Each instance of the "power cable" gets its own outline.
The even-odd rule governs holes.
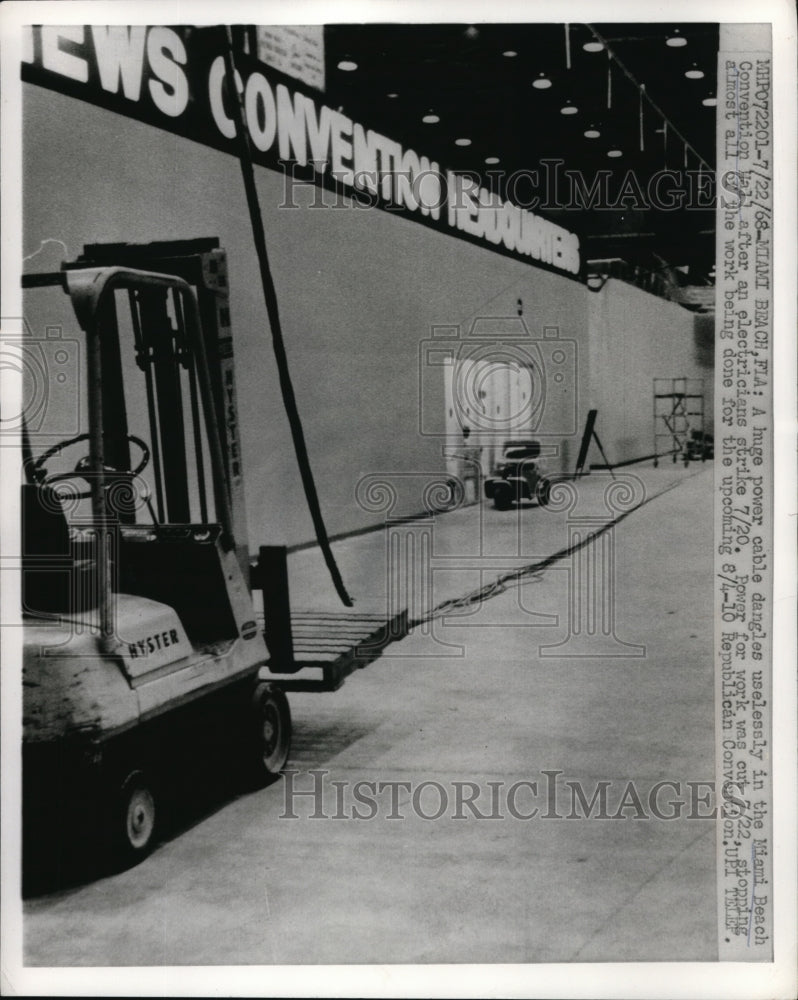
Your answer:
[[[252,153],[241,94],[237,86],[232,33],[229,26],[224,26],[224,57],[228,88],[232,103],[239,148],[238,157],[245,189],[253,236],[258,258],[260,274],[283,401],[290,428],[298,465],[307,502],[318,542],[335,588],[344,606],[353,607],[353,601],[345,587],[331,548],[320,506],[289,369],[279,313],[277,296],[267,254],[264,226],[255,183]]]

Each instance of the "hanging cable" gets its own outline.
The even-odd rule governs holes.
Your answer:
[[[701,166],[712,173],[711,166],[698,152],[669,120],[661,109],[651,98],[648,93],[644,93],[645,100],[661,119],[666,126],[670,124],[671,130],[685,143],[696,158]],[[609,56],[621,71],[639,90],[641,86],[633,75],[610,49],[607,39],[597,31],[592,24],[584,24],[594,37],[607,51]]]
[[[236,83],[238,75],[235,66],[232,34],[230,26],[223,26],[223,48],[226,74],[238,139],[239,159],[247,200],[253,237],[258,258],[262,286],[272,337],[273,347],[284,405],[290,427],[298,465],[317,540],[335,588],[345,607],[353,607],[353,602],[346,589],[331,549],[319,502],[290,374],[280,320],[277,296],[267,254],[264,226],[255,183],[252,155],[241,92]]]
[[[643,100],[645,88],[645,84],[641,84],[639,91],[639,143],[640,151],[644,151],[645,147],[644,132],[644,113]]]
[[[612,56],[608,48],[607,53],[608,57],[607,80],[607,108],[611,110],[612,104]]]
[[[37,480],[36,474],[34,468],[34,461],[27,423],[23,417],[22,423],[21,438],[22,456],[23,460],[22,465],[25,476],[26,483],[31,484],[35,484]]]

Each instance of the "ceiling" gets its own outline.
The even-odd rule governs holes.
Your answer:
[[[693,183],[707,183],[715,164],[715,106],[703,102],[715,97],[718,45],[718,24],[617,24],[335,25],[325,27],[326,103],[343,109],[348,115],[452,169],[478,171],[485,185],[517,200],[546,195],[538,175],[537,188],[515,172],[541,170],[543,160],[561,160],[560,189],[534,210],[580,234],[584,259],[620,258],[654,270],[666,264],[688,269],[691,283],[705,283],[714,262],[714,208],[706,195],[708,207],[669,209],[651,203],[649,179],[663,169],[696,171]],[[579,172],[589,190],[599,171],[605,171],[608,200],[592,209],[567,204],[572,183],[561,171]],[[684,175],[663,182],[663,188],[688,185]],[[628,196],[624,204],[617,204],[625,176]]]

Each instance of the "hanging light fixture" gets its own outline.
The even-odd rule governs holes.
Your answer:
[[[701,79],[704,77],[704,73],[702,70],[698,69],[696,63],[693,63],[693,67],[685,72],[685,77],[692,79]]]
[[[611,158],[617,158],[623,155],[622,151],[616,148],[608,150],[607,156]]]
[[[422,123],[427,124],[435,124],[439,123],[440,119],[438,115],[431,111],[422,117]]]
[[[495,156],[489,156],[484,159],[485,164],[490,165],[498,164],[500,161],[499,157]]]
[[[687,40],[679,34],[679,30],[677,27],[674,31],[673,35],[666,38],[666,45],[672,48],[683,47],[687,45]]]
[[[358,69],[358,64],[350,59],[342,59],[337,65],[338,69],[346,72],[350,72],[354,71]]]
[[[717,100],[714,96],[710,96],[703,99],[701,104],[707,107],[715,107],[717,104]]]
[[[564,106],[560,110],[561,115],[573,115],[578,113],[578,108],[572,104],[569,99]]]
[[[548,78],[541,72],[538,78],[533,81],[532,86],[538,89],[549,89],[552,85],[552,81]]]
[[[462,137],[464,138],[457,138],[455,141],[455,145],[462,147],[466,147],[471,145],[471,140],[468,138]]]
[[[589,129],[585,130],[584,135],[586,138],[593,139],[600,137],[600,131],[591,124]]]
[[[589,52],[593,53],[602,51],[604,48],[604,44],[596,40],[592,40],[583,44],[583,50]]]

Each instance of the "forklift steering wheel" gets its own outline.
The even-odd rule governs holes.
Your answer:
[[[90,481],[90,458],[87,454],[79,460],[71,472],[48,474],[44,465],[49,459],[71,445],[89,439],[89,433],[82,433],[70,439],[60,441],[42,454],[35,462],[32,468],[33,476],[40,485],[51,486],[59,482],[80,478]],[[109,466],[104,466],[104,471],[116,478],[133,478],[141,473],[150,462],[150,450],[146,443],[136,436],[129,434],[125,437],[142,451],[142,456],[136,468],[131,470],[119,470]],[[91,489],[73,495],[75,500],[91,497]]]

